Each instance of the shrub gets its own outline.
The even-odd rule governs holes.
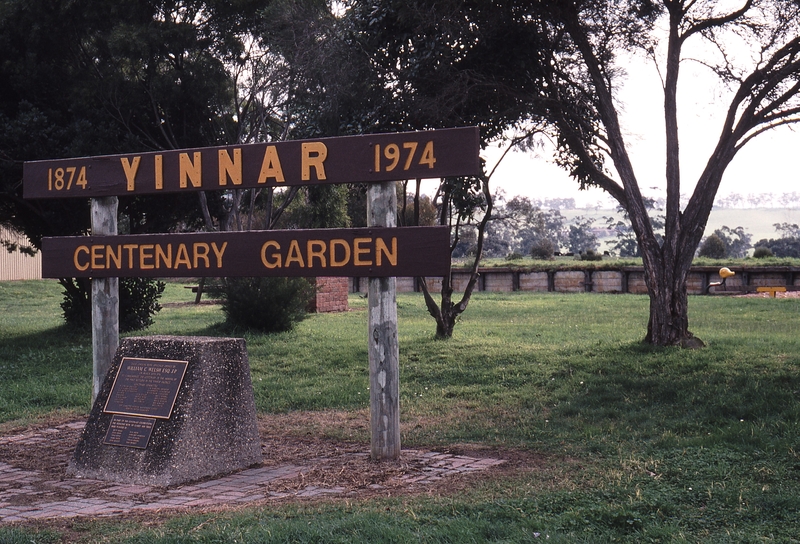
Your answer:
[[[580,255],[580,261],[602,261],[602,254],[598,253],[593,250],[589,249]]]
[[[161,281],[157,281],[147,278],[121,278],[119,284],[119,313],[119,326],[120,332],[127,332],[144,329],[153,324],[153,316],[162,309],[158,302],[164,291],[166,284]]]
[[[726,247],[725,242],[715,233],[707,237],[700,247],[698,255],[701,257],[706,257],[716,259],[720,259],[726,257]]]
[[[161,307],[158,302],[165,288],[165,283],[147,278],[120,278],[119,283],[119,332],[127,332],[144,329],[152,325],[154,315],[160,311]],[[87,328],[91,326],[92,319],[91,310],[91,281],[84,279],[74,279],[60,282],[65,289],[64,298],[61,304],[64,318],[68,326],[75,328]]]
[[[755,248],[753,255],[753,257],[758,259],[763,258],[773,257],[774,255],[772,251],[769,247],[760,246]]]
[[[91,312],[91,302],[90,298],[91,288],[91,283],[89,279],[81,278],[77,279],[63,279],[59,281],[64,288],[63,299],[60,305],[62,309],[62,313],[66,323],[69,327],[81,329],[82,328],[90,328],[92,319]]]
[[[556,248],[555,244],[551,240],[542,238],[536,241],[532,244],[530,253],[534,259],[545,260],[549,260],[553,258]]]
[[[787,237],[776,239],[765,239],[759,240],[756,244],[757,247],[764,247],[769,249],[772,253],[772,255],[781,258],[800,258],[800,238]]]
[[[523,259],[523,255],[521,253],[517,252],[511,252],[506,256],[506,260],[509,261],[516,261],[521,260]]]
[[[264,277],[262,278],[228,278],[225,282],[223,309],[228,324],[266,332],[278,332],[291,330],[295,324],[306,317],[306,309],[314,294],[314,286],[304,278],[282,278]]]

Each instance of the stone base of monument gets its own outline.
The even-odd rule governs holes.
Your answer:
[[[211,476],[234,472],[261,462],[262,455],[245,340],[228,338],[155,336],[123,339],[99,393],[66,473],[71,476],[146,485],[170,486]]]

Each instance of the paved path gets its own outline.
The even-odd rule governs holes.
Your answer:
[[[329,487],[307,486],[298,490],[276,492],[267,490],[269,484],[298,477],[311,469],[312,463],[252,468],[211,480],[168,488],[123,484],[87,479],[67,479],[50,480],[41,472],[18,468],[0,460],[0,524],[36,519],[67,518],[82,516],[108,516],[122,513],[203,507],[209,508],[239,505],[272,499],[303,498],[344,495],[352,491],[342,487]],[[428,485],[449,476],[483,470],[504,463],[500,458],[478,458],[412,450],[403,450],[403,461],[411,460],[422,469],[400,476],[407,485]],[[33,445],[48,440],[48,434],[69,430],[81,430],[84,422],[73,422],[54,428],[10,436],[0,437],[0,444],[15,443],[25,445]],[[365,453],[348,455],[369,456]]]

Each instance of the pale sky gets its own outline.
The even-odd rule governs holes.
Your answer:
[[[621,117],[627,143],[642,192],[648,197],[664,197],[664,143],[663,94],[655,68],[643,61],[633,61],[627,65],[629,75],[625,86],[619,94],[624,105]],[[679,123],[682,169],[682,193],[689,194],[693,191],[695,182],[718,138],[721,121],[727,107],[727,101],[719,97],[727,91],[717,85],[706,69],[684,61],[679,86]],[[800,125],[793,130],[785,127],[758,136],[742,149],[726,171],[718,195],[800,192],[800,169],[798,165],[800,153]],[[579,191],[576,184],[542,152],[536,153],[514,152],[508,154],[491,180],[494,187],[502,187],[509,198],[519,194],[534,199],[558,197],[574,197],[579,207],[611,201],[606,193],[598,189]],[[502,152],[493,146],[482,153],[489,171]]]

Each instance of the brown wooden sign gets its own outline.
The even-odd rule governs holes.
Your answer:
[[[427,131],[366,135],[153,152],[145,153],[25,162],[23,172],[24,198],[106,197],[188,191],[238,189],[295,185],[384,182],[402,179],[429,178],[480,174],[479,145],[479,131],[477,126]]]
[[[44,238],[42,242],[42,276],[46,278],[79,277],[179,277],[340,276],[353,277],[442,276],[448,273],[450,265],[449,232],[448,227],[405,227],[397,228],[324,229],[176,234],[63,237]]]

